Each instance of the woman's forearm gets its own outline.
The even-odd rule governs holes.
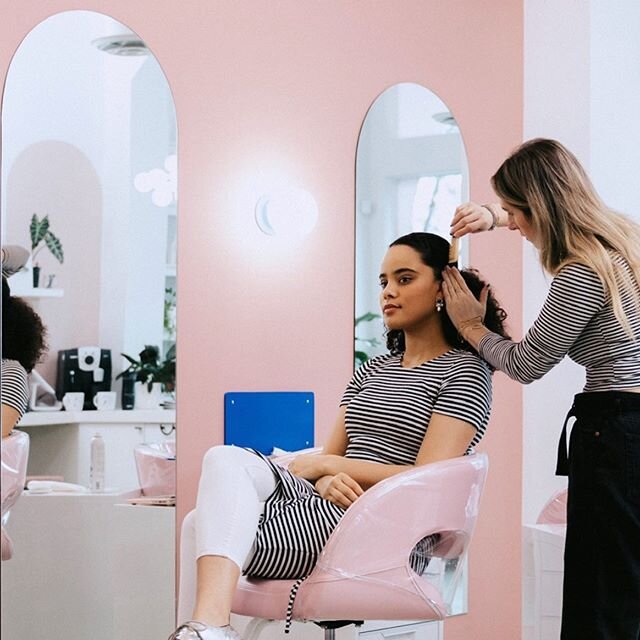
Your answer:
[[[343,471],[361,485],[363,489],[367,489],[385,479],[407,470],[413,467],[413,465],[391,465],[348,458],[341,456],[326,456],[324,463],[324,475],[332,476]]]

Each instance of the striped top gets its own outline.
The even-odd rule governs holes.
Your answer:
[[[17,410],[21,418],[26,410],[28,401],[28,382],[27,373],[20,363],[14,360],[2,359],[1,373],[2,377],[1,382],[1,403],[7,405]]]
[[[513,342],[493,333],[486,334],[479,342],[479,353],[483,358],[515,380],[527,384],[540,378],[567,355],[586,369],[585,392],[619,390],[640,386],[640,313],[630,294],[623,297],[623,309],[632,329],[634,337],[630,338],[616,318],[611,303],[597,274],[589,266],[574,263],[564,266],[552,280],[548,296],[538,317],[521,342]],[[629,274],[630,269],[622,257],[614,253],[614,261]]]
[[[415,368],[402,368],[400,356],[382,355],[367,361],[356,371],[343,396],[340,406],[346,406],[345,422],[348,439],[346,457],[387,464],[414,465],[433,413],[439,413],[464,420],[477,428],[472,444],[476,444],[484,433],[489,417],[491,398],[491,377],[489,367],[476,355],[467,351],[454,349]],[[312,484],[267,460],[276,476],[277,488],[267,501],[260,520],[252,557],[245,570],[246,574],[255,577],[280,579],[304,577],[310,573],[320,552],[344,513],[342,508],[320,497]]]
[[[343,396],[341,406],[346,406],[346,427],[348,442],[346,457],[399,465],[414,464],[433,412],[460,419],[475,427],[476,433],[470,445],[470,450],[478,443],[484,434],[489,417],[491,401],[491,377],[489,368],[474,354],[465,350],[453,349],[414,368],[403,368],[401,356],[381,355],[366,362],[356,371]]]

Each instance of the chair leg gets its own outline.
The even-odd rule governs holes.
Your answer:
[[[282,621],[271,620],[260,618],[252,618],[248,624],[243,634],[244,640],[257,640],[264,629],[271,624],[277,623]]]

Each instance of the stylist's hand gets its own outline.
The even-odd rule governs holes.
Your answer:
[[[352,478],[344,472],[331,476],[324,476],[317,480],[315,487],[321,497],[345,509],[355,502],[358,497],[364,493],[362,487]]]
[[[442,288],[444,296],[447,314],[457,329],[460,330],[461,324],[468,322],[475,318],[479,318],[480,323],[484,320],[489,290],[489,286],[485,285],[480,294],[480,300],[476,299],[464,280],[458,269],[450,267],[446,267],[443,272],[443,284]]]
[[[484,206],[472,202],[468,202],[457,206],[451,225],[450,234],[456,237],[461,237],[470,233],[476,233],[490,229],[493,223],[493,217],[490,211]]]
[[[293,474],[297,476],[308,480],[313,481],[329,473],[329,467],[330,459],[334,456],[323,454],[303,454],[294,458],[288,465],[288,470]]]

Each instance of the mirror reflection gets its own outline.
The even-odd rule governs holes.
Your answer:
[[[433,92],[418,84],[401,82],[389,88],[377,98],[367,113],[359,138],[356,164],[355,361],[356,366],[373,356],[387,352],[382,340],[383,326],[378,304],[379,288],[376,273],[388,245],[397,238],[413,231],[425,231],[437,234],[449,241],[449,226],[455,208],[468,198],[468,166],[462,138],[455,119],[444,102]],[[463,240],[460,249],[460,264],[466,264],[467,245]]]
[[[356,367],[370,358],[388,352],[383,338],[384,328],[379,308],[380,285],[376,273],[389,244],[397,238],[413,231],[426,231],[450,240],[449,226],[456,207],[468,199],[468,165],[460,130],[447,105],[433,92],[418,84],[402,83],[390,87],[379,96],[368,111],[359,137],[356,166],[356,189],[355,338],[354,350]],[[467,579],[464,565],[462,578],[453,600],[452,613],[457,614],[467,612]],[[445,580],[451,579],[459,569],[454,561],[445,566]],[[467,241],[460,242],[459,264],[465,266],[467,259]]]
[[[176,288],[176,117],[170,88],[158,62],[138,35],[108,16],[86,11],[71,11],[55,15],[33,28],[19,47],[9,69],[2,104],[2,243],[26,248],[29,254],[23,269],[8,279],[12,295],[24,297],[40,316],[48,330],[49,352],[30,375],[28,409],[15,430],[28,435],[30,443],[25,491],[11,507],[4,529],[13,544],[13,556],[2,565],[2,636],[20,638],[27,627],[29,637],[106,640],[116,637],[165,638],[174,625],[175,386]],[[5,439],[3,443],[3,485],[5,474]]]

